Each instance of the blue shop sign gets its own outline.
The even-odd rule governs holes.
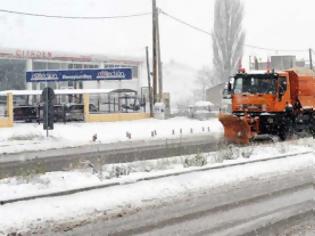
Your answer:
[[[132,68],[107,68],[105,69],[94,69],[62,70],[58,70],[36,71],[32,71],[26,72],[26,82],[48,82],[77,81],[88,81],[111,80],[132,80]]]

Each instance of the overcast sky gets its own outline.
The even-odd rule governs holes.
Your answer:
[[[35,17],[18,16],[0,13],[0,47],[7,47],[37,49],[106,54],[106,53],[123,55],[140,56],[144,55],[144,45],[151,45],[151,16],[125,19],[105,20],[76,20],[50,19]],[[315,34],[312,28],[315,17],[315,2],[310,0],[243,0],[245,8],[244,25],[246,32],[246,43],[268,48],[283,49],[306,49],[310,47],[315,47]],[[151,12],[151,0],[18,0],[2,0],[1,8],[5,9],[38,13],[56,15],[87,16],[107,16]],[[162,55],[164,61],[175,60],[199,68],[205,65],[211,65],[212,56],[211,49],[211,38],[205,34],[193,30],[162,15],[160,19]],[[159,7],[165,11],[188,22],[208,31],[212,31],[213,19],[213,10],[214,0],[157,0]],[[295,54],[286,52],[272,52],[250,49],[246,49],[245,56],[253,55],[263,58],[276,53],[281,54]],[[298,57],[308,56],[306,52],[297,52]]]

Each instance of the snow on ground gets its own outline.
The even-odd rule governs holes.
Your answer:
[[[52,225],[56,222],[61,222],[65,223],[70,221],[91,220],[101,214],[111,215],[123,210],[141,209],[147,205],[155,206],[166,200],[179,199],[186,194],[206,191],[214,187],[248,180],[257,177],[275,176],[283,172],[298,171],[299,169],[308,167],[313,165],[314,153],[301,155],[299,158],[293,157],[266,162],[256,163],[248,165],[237,166],[224,169],[219,169],[202,172],[196,172],[178,176],[139,182],[127,185],[122,185],[60,197],[42,199],[26,202],[21,202],[0,206],[0,220],[1,224],[0,235],[6,233],[15,231],[19,232],[36,227],[45,223]]]
[[[12,177],[0,180],[0,201],[13,198],[31,196],[37,194],[43,194],[95,185],[107,184],[115,182],[125,183],[126,182],[134,182],[136,179],[146,177],[186,170],[200,164],[197,162],[190,164],[186,160],[195,160],[196,155],[190,155],[186,156],[179,156],[153,160],[140,161],[120,164],[111,164],[105,165],[95,171],[89,168],[79,170],[69,171],[49,172],[44,174],[16,177]],[[301,141],[278,143],[271,145],[238,148],[234,146],[215,152],[198,154],[206,160],[204,167],[217,166],[222,164],[236,163],[251,160],[259,159],[279,155],[292,154],[315,150],[312,146],[314,143],[313,139],[304,139],[303,144],[295,143]]]
[[[209,134],[223,134],[223,129],[221,123],[215,118],[210,120],[202,121],[190,119],[183,117],[179,117],[171,119],[165,120],[150,119],[134,121],[109,122],[97,123],[56,123],[54,130],[48,132],[50,137],[46,138],[46,133],[43,129],[42,124],[29,124],[21,123],[15,124],[13,128],[0,128],[0,154],[37,150],[44,150],[56,148],[73,147],[85,145],[92,145],[96,143],[109,143],[128,140],[126,133],[129,132],[132,140],[152,139],[151,132],[155,130],[157,135],[153,138],[177,138],[180,134],[180,129],[182,129],[182,136],[201,134],[208,132],[208,126],[210,130]],[[96,142],[91,141],[96,133],[97,137]],[[175,135],[173,135],[173,128],[175,131]],[[193,128],[193,134],[190,133]]]

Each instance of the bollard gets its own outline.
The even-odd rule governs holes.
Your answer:
[[[182,134],[182,128],[180,128],[180,134]]]
[[[208,127],[208,132],[210,132],[210,127]]]
[[[172,133],[172,135],[175,135],[175,130],[173,128]]]
[[[190,133],[193,133],[193,128],[191,128],[190,131]]]

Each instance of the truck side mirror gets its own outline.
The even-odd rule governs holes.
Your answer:
[[[279,88],[278,97],[279,101],[281,101],[283,96],[285,93],[287,89],[287,82],[284,80],[280,80]]]
[[[281,101],[283,96],[284,96],[285,92],[286,92],[286,88],[282,86],[279,87],[279,92],[278,97],[279,101]]]
[[[279,92],[278,96],[278,100],[281,101],[282,100],[282,96],[284,96]]]
[[[228,82],[228,91],[230,95],[232,91],[232,86],[231,82]]]

